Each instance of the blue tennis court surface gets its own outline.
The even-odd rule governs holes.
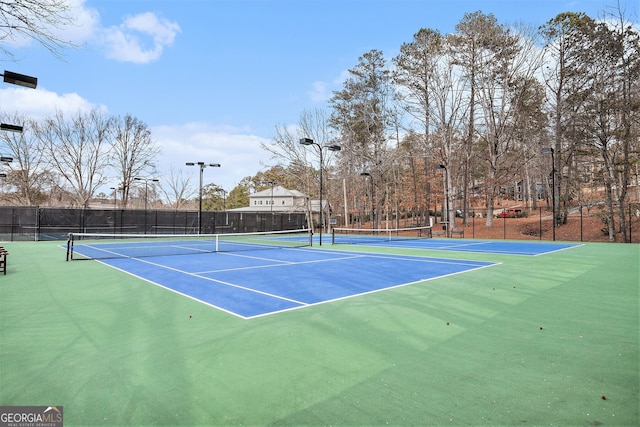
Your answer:
[[[409,256],[368,254],[340,251],[318,250],[298,248],[280,248],[242,252],[214,253],[136,258],[118,258],[101,260],[106,264],[165,288],[243,318],[252,318],[346,298],[491,266],[496,263]]]
[[[447,251],[483,253],[513,255],[536,256],[580,246],[580,244],[542,241],[509,241],[462,239],[449,238],[445,239],[401,239],[390,241],[378,238],[374,236],[367,240],[360,239],[359,245],[394,247],[410,249],[423,249]]]

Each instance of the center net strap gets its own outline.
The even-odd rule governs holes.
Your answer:
[[[131,258],[226,252],[230,252],[265,249],[302,247],[311,245],[311,233],[309,229],[245,233],[213,234],[119,234],[97,233],[70,233],[67,245],[67,260],[88,259]]]

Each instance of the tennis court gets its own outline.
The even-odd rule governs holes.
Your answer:
[[[371,236],[358,236],[354,238],[350,236],[339,236],[335,240],[335,244],[351,244],[400,248],[409,249],[419,249],[458,252],[468,252],[494,254],[536,256],[542,255],[579,246],[579,244],[571,243],[554,242],[478,240],[474,239],[409,239],[405,238],[390,240],[384,236],[375,235]]]
[[[535,255],[458,251],[448,245],[465,245],[465,239],[443,239],[441,249],[414,248],[401,247],[394,242],[384,245],[331,245],[209,253],[184,256],[110,257],[96,261],[65,262],[60,242],[4,242],[10,254],[7,275],[0,277],[0,404],[5,405],[56,405],[64,407],[65,426],[238,425],[637,425],[640,421],[640,316],[639,312],[640,252],[639,245],[591,243]],[[187,296],[149,283],[174,270],[179,270],[177,283],[198,279],[189,286],[230,289],[231,299],[246,300],[243,310],[233,315]],[[269,293],[308,304],[262,316],[253,309],[259,293]],[[361,282],[363,289],[344,290],[333,283]],[[135,273],[122,271],[116,263],[136,263]],[[396,282],[385,279],[397,275],[404,278]],[[155,276],[144,280],[147,268]]]
[[[316,250],[305,247],[310,237],[297,233],[250,233],[239,237],[225,235],[211,236],[143,237],[121,241],[81,240],[75,244],[73,256],[97,259],[110,266],[182,295],[243,318],[251,318],[343,299],[494,265],[490,262],[409,256],[370,254],[341,251]]]

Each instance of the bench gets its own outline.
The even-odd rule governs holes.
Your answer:
[[[4,247],[0,247],[0,269],[3,273],[3,275],[6,275],[7,261],[8,252]]]
[[[451,236],[452,238],[454,234],[457,234],[459,237],[464,238],[464,228],[453,228],[451,231]]]
[[[445,236],[446,232],[446,230],[432,230],[432,236],[438,236],[440,237]]]

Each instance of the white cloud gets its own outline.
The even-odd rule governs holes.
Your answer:
[[[322,81],[317,81],[313,82],[311,90],[307,91],[307,94],[313,102],[325,102],[329,100],[333,94],[333,90],[338,90],[350,76],[349,70],[342,70],[340,74],[329,83]]]
[[[89,111],[94,108],[102,109],[106,111],[106,107],[102,106],[98,106],[86,100],[76,93],[70,93],[61,95],[50,91],[39,89],[36,90],[23,88],[8,88],[0,90],[0,103],[3,107],[3,110],[22,115],[35,119],[41,119],[53,115],[57,110],[67,115],[74,115],[81,111]]]
[[[312,90],[307,92],[313,102],[323,102],[329,99],[330,93],[328,90],[326,82],[317,81],[312,83]]]
[[[62,18],[53,26],[40,28],[57,39],[81,47],[87,43],[101,45],[105,50],[108,58],[123,62],[142,63],[147,63],[157,60],[162,54],[165,48],[172,45],[176,36],[181,30],[177,23],[158,17],[154,12],[147,12],[125,18],[121,24],[108,27],[103,27],[100,21],[100,13],[95,9],[86,6],[86,0],[67,0],[69,9],[62,13]],[[15,33],[11,38],[5,38],[2,43],[11,47],[25,47],[35,44],[34,40],[19,33]]]
[[[77,45],[81,45],[89,40],[93,38],[100,25],[100,16],[96,9],[85,7],[85,0],[69,0],[71,7],[70,15],[73,20],[74,24],[65,27],[58,36],[61,40],[65,40]]]
[[[158,144],[162,151],[158,159],[158,176],[161,180],[168,179],[171,168],[182,171],[185,176],[191,177],[192,184],[197,186],[199,179],[197,168],[188,168],[185,162],[195,162],[220,163],[222,167],[205,171],[205,183],[213,182],[230,191],[245,177],[254,175],[265,168],[264,163],[269,160],[269,154],[261,149],[261,143],[270,143],[270,140],[254,135],[249,129],[240,129],[228,126],[214,126],[204,123],[188,123],[179,125],[167,125],[150,127],[152,137]],[[10,87],[0,90],[0,103],[5,111],[11,111],[23,116],[39,120],[50,117],[58,111],[69,116],[96,108],[107,112],[105,105],[97,105],[85,99],[76,93],[59,94],[40,88],[35,90],[31,89]]]
[[[159,174],[167,173],[166,179],[172,166],[174,170],[182,170],[184,175],[192,177],[191,182],[197,184],[199,180],[199,169],[185,166],[186,162],[220,163],[222,167],[204,171],[204,183],[214,183],[230,191],[245,177],[254,175],[265,167],[261,164],[267,159],[268,154],[260,149],[260,143],[269,143],[269,140],[238,129],[227,127],[217,127],[204,123],[188,123],[183,125],[171,126],[157,126],[151,128],[152,137],[158,144],[162,151],[159,164]]]
[[[121,25],[104,29],[102,41],[107,49],[107,57],[123,62],[146,63],[157,60],[163,52],[165,47],[172,45],[176,36],[181,30],[178,24],[158,17],[155,13],[148,12],[126,18]]]

